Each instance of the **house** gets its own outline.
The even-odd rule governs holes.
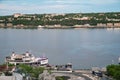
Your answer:
[[[6,26],[8,27],[12,27],[14,25],[11,23],[7,23]]]
[[[107,27],[113,27],[114,26],[113,23],[107,23]]]
[[[23,76],[22,75],[18,73],[14,73],[10,76],[6,76],[3,72],[1,76],[0,74],[0,80],[23,80]]]
[[[114,23],[114,26],[119,27],[120,27],[120,23]]]
[[[107,24],[101,23],[97,23],[97,27],[105,27],[106,25]]]
[[[0,23],[0,27],[4,27],[6,25],[4,23]]]

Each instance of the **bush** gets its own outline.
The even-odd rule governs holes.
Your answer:
[[[19,66],[18,64],[18,67],[21,71],[22,73],[29,74],[31,77],[38,78],[39,74],[43,73],[44,69],[43,67],[33,67],[29,65],[24,64],[20,64]]]
[[[107,68],[107,75],[112,77],[117,80],[119,80],[120,78],[120,65],[108,65]]]
[[[56,80],[66,80],[70,79],[70,77],[66,76],[58,76],[57,75]]]

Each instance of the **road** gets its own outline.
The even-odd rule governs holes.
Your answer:
[[[58,76],[68,76],[71,78],[68,80],[111,80],[109,79],[105,76],[103,74],[103,77],[100,77],[93,75],[90,71],[86,70],[88,71],[84,70],[83,72],[83,70],[78,72],[78,71],[71,72],[69,71],[51,71],[51,75],[47,70],[42,73],[44,74],[40,74],[39,79],[42,80],[55,80],[55,77]]]

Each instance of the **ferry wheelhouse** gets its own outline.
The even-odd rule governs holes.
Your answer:
[[[13,51],[11,56],[7,56],[5,60],[5,62],[9,64],[9,63],[12,64],[16,64],[14,65],[21,64],[35,64],[44,65],[48,64],[48,58],[44,57],[36,57],[32,54],[28,52],[27,52],[23,54],[17,54],[14,52]]]

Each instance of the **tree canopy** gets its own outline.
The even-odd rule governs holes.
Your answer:
[[[110,76],[117,80],[120,80],[120,65],[108,65],[107,68],[107,72],[108,76]]]

